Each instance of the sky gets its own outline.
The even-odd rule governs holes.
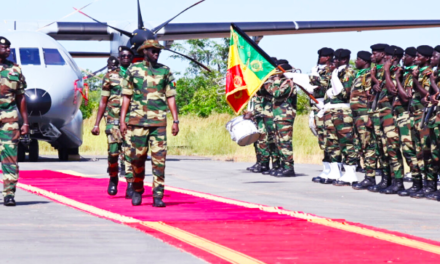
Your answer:
[[[303,21],[350,20],[399,20],[440,19],[440,0],[415,1],[404,0],[396,1],[373,0],[369,1],[350,1],[340,0],[336,1],[310,0],[279,0],[275,1],[257,0],[206,0],[205,2],[191,9],[172,22],[214,22]],[[294,68],[300,68],[304,72],[308,72],[316,64],[317,52],[321,47],[346,48],[352,50],[352,60],[359,50],[368,50],[371,45],[377,43],[386,43],[395,45],[405,48],[410,46],[429,45],[433,46],[440,45],[440,28],[425,29],[397,30],[338,33],[302,34],[264,37],[259,45],[271,56],[287,59]],[[78,8],[96,0],[18,0],[10,1],[2,0],[2,20],[33,21],[91,21],[80,14],[75,14],[64,20],[59,19],[72,12],[74,7]],[[136,0],[98,0],[82,11],[97,19],[115,25],[119,21],[123,22],[136,20],[137,8]],[[153,26],[162,23],[198,0],[140,0],[144,22]],[[109,42],[62,41],[61,43],[68,51],[109,51],[110,46]],[[164,51],[158,61],[168,66],[175,72],[184,72],[189,63],[178,59],[172,59]],[[105,59],[75,59],[80,68],[95,70],[102,67],[106,64]]]

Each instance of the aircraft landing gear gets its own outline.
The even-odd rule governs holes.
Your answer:
[[[29,145],[29,161],[33,162],[37,162],[39,158],[39,147],[38,140],[32,139],[32,140]]]
[[[75,158],[79,157],[79,148],[59,148],[58,151],[58,156],[60,161],[67,161],[69,160],[69,156],[74,156],[70,158],[73,158],[75,161]]]

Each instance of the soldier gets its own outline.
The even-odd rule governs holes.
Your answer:
[[[255,112],[259,110],[256,107],[260,104],[260,99],[258,94],[255,94],[251,99],[248,105],[248,109],[244,116],[245,119],[251,119],[253,116],[258,114]],[[259,147],[258,149],[258,144],[259,140],[253,144],[256,155],[256,163],[245,170],[252,171],[260,165],[261,159],[261,153]]]
[[[92,131],[93,135],[100,135],[99,123],[104,115],[106,118],[106,128],[105,132],[107,136],[108,146],[108,171],[110,178],[107,193],[112,196],[117,195],[118,177],[118,173],[119,169],[118,164],[118,158],[122,151],[123,138],[119,129],[120,109],[122,102],[121,92],[122,92],[121,84],[128,67],[131,63],[134,53],[127,47],[121,46],[119,49],[119,60],[112,56],[108,60],[108,71],[103,80],[100,105],[99,106],[95,125]],[[126,198],[129,199],[132,192],[130,175],[128,175],[127,182]],[[122,172],[125,168],[120,168]],[[119,61],[121,65],[119,68]]]
[[[29,133],[29,127],[27,111],[24,93],[26,87],[26,83],[20,67],[7,59],[11,53],[10,46],[10,41],[3,37],[0,37],[0,75],[1,85],[0,93],[1,97],[0,110],[0,119],[1,123],[0,134],[0,149],[4,186],[3,193],[5,206],[16,206],[15,198],[16,186],[18,181],[19,171],[17,160],[17,150],[20,135],[25,135]],[[21,128],[19,128],[18,119],[18,114],[17,109],[19,110],[23,121]]]
[[[437,179],[437,175],[433,175],[431,165],[432,159],[431,155],[430,136],[430,129],[426,126],[423,125],[423,108],[422,99],[430,95],[431,83],[430,77],[432,73],[432,70],[430,66],[430,60],[433,54],[434,49],[432,47],[425,45],[417,47],[417,52],[415,62],[418,66],[418,69],[416,69],[412,72],[413,76],[414,90],[411,104],[414,111],[412,112],[414,121],[414,125],[417,129],[417,133],[415,138],[416,144],[417,158],[421,172],[425,174],[426,184],[422,189],[422,180],[421,176],[413,177],[413,186],[406,192],[401,192],[400,195],[405,196],[409,196],[413,198],[424,198],[426,194],[435,192],[437,189],[436,183]]]
[[[317,86],[313,91],[313,95],[320,103],[320,107],[323,108],[324,104],[324,100],[325,94],[330,85],[330,81],[331,73],[330,68],[333,61],[334,51],[333,49],[324,47],[318,51],[318,65],[313,68],[310,77],[310,83],[315,86]],[[325,179],[330,171],[330,158],[329,154],[325,150],[325,136],[324,117],[318,115],[320,109],[312,102],[312,108],[311,115],[313,115],[314,121],[316,127],[316,131],[318,135],[318,143],[320,148],[324,151],[323,164],[323,170],[319,176],[312,178],[312,181],[318,183],[324,178]]]
[[[279,170],[271,175],[278,177],[295,177],[293,154],[292,137],[294,120],[296,116],[297,92],[295,87],[291,79],[283,78],[283,74],[274,75],[274,81],[267,89],[268,93],[273,97],[273,111],[276,140],[277,145],[282,164]],[[294,69],[289,65],[287,60],[279,60],[278,63],[284,70],[288,71]]]
[[[131,148],[126,152],[130,159],[134,176],[133,185],[134,192],[132,196],[132,205],[137,206],[142,203],[142,194],[144,191],[145,161],[147,156],[148,148],[151,147],[153,178],[153,207],[165,207],[163,200],[165,172],[165,164],[167,149],[166,129],[167,121],[167,108],[169,108],[173,119],[172,133],[175,137],[179,131],[178,113],[175,99],[176,91],[173,75],[168,67],[157,62],[161,51],[164,47],[160,45],[157,40],[146,40],[137,50],[139,54],[144,56],[144,61],[133,64],[128,68],[122,87],[123,103],[121,108],[120,127],[122,134],[130,140],[131,144]]]
[[[330,172],[326,178],[320,182],[326,184],[333,184],[340,186],[357,182],[356,171],[356,166],[358,159],[353,143],[353,119],[349,102],[351,89],[355,75],[353,70],[349,65],[351,51],[346,49],[342,49],[335,53],[335,63],[337,68],[332,72],[331,83],[331,88],[327,90],[326,95],[327,102],[325,108],[326,147],[326,150],[330,155]],[[344,163],[345,173],[341,177],[341,168],[338,163]]]

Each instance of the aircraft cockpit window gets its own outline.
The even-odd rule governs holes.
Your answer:
[[[10,54],[8,58],[7,58],[8,60],[13,62],[15,63],[17,62],[16,57],[16,53],[15,48],[11,48],[10,50]]]
[[[38,48],[20,48],[20,53],[21,65],[41,65],[39,50]]]
[[[57,49],[43,49],[45,64],[48,65],[64,65],[66,64],[65,61]]]

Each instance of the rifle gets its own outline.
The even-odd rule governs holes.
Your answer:
[[[430,106],[425,107],[424,112],[422,117],[422,121],[421,128],[425,128],[426,124],[427,125],[432,114],[437,108],[438,107],[434,105],[429,107]],[[436,99],[438,100],[440,96],[439,94]]]

